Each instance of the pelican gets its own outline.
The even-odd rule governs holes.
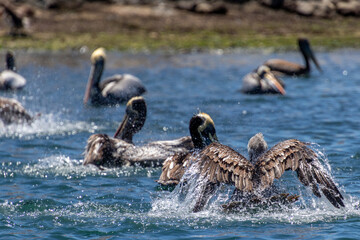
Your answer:
[[[15,123],[19,124],[24,123],[30,123],[34,120],[33,119],[27,112],[23,106],[17,100],[13,99],[6,98],[0,97],[0,120],[4,123],[2,124],[7,125]]]
[[[100,82],[105,63],[106,57],[105,48],[97,48],[91,56],[91,60],[92,66],[86,89],[84,98],[83,100],[85,105],[90,98],[92,104],[102,105],[106,105],[126,102],[135,96],[139,96],[146,92],[146,90],[140,79],[132,75],[128,74],[118,74],[108,78]]]
[[[246,75],[243,79],[242,87],[240,90],[241,92],[249,94],[278,94],[285,95],[286,93],[283,82],[274,76],[275,75],[271,72],[269,67],[262,65],[255,70],[257,71],[254,71]]]
[[[199,113],[191,118],[189,125],[189,128],[192,141],[194,144],[194,149],[188,153],[184,153],[176,154],[170,157],[164,162],[161,175],[157,181],[159,183],[164,186],[169,185],[177,185],[180,181],[187,167],[192,161],[194,154],[213,142],[217,142],[218,140],[216,133],[215,126],[213,121],[209,115],[205,113]]]
[[[311,188],[315,196],[320,197],[324,195],[335,208],[345,207],[343,201],[343,197],[329,174],[325,171],[318,158],[318,155],[305,143],[295,139],[286,140],[279,143],[267,151],[267,144],[260,132],[249,140],[248,146],[249,160],[231,148],[216,142],[209,145],[200,152],[197,157],[198,170],[206,181],[199,197],[193,209],[194,212],[201,211],[208,200],[214,193],[218,185],[222,183],[235,185],[236,190],[235,194],[261,195],[272,186],[275,179],[279,179],[285,171],[290,170],[295,171],[299,179],[302,184]]]
[[[16,67],[14,55],[10,50],[6,54],[6,70],[2,71],[0,74],[0,89],[3,90],[15,90],[22,89],[26,84],[26,79],[16,72]]]
[[[297,75],[295,76],[307,74],[309,73],[311,68],[310,65],[310,60],[312,60],[319,71],[322,71],[320,66],[312,50],[311,49],[310,44],[308,40],[304,38],[299,38],[298,41],[299,48],[304,58],[305,62],[305,66],[295,63],[280,59],[272,59],[268,60],[263,64],[267,66],[271,69],[272,73],[273,72],[277,75]]]
[[[189,136],[167,141],[156,141],[140,146],[135,146],[132,141],[133,135],[141,130],[145,122],[147,109],[145,101],[143,97],[139,96],[130,99],[127,104],[124,117],[113,138],[105,134],[95,134],[89,137],[85,151],[84,165],[92,164],[96,166],[100,169],[104,167],[116,167],[134,165],[140,165],[145,167],[152,166],[157,166],[163,163],[166,158],[177,153],[187,152],[194,147],[190,137]]]

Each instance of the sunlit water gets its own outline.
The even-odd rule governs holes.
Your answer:
[[[288,192],[302,195],[296,204],[273,209],[247,210],[229,214],[224,213],[219,206],[226,201],[230,191],[224,186],[202,213],[190,213],[194,195],[183,197],[177,188],[172,192],[161,190],[155,182],[161,172],[160,168],[130,167],[101,171],[93,167],[82,166],[84,148],[88,137],[94,133],[113,134],[122,118],[125,106],[95,108],[83,106],[82,101],[90,67],[89,58],[90,53],[16,53],[19,71],[29,82],[23,91],[6,93],[1,92],[1,96],[17,98],[33,115],[42,114],[31,126],[11,126],[0,128],[0,185],[0,232],[4,239],[56,238],[71,239],[118,239],[134,238],[145,239],[290,239],[360,239],[360,217],[360,149],[359,145],[360,133],[360,51],[351,49],[316,53],[324,72],[313,71],[311,76],[306,78],[285,77],[287,96],[252,96],[239,93],[242,77],[268,58],[279,57],[299,62],[303,61],[297,52],[279,53],[240,50],[226,53],[216,52],[210,53],[174,54],[157,53],[151,54],[109,53],[104,75],[108,76],[120,72],[132,73],[142,79],[148,90],[145,96],[148,108],[148,117],[144,127],[134,140],[137,145],[153,140],[174,139],[188,134],[188,122],[192,115],[200,110],[209,113],[214,119],[219,140],[246,155],[246,145],[249,137],[261,131],[270,146],[285,139],[293,138],[318,144],[317,148],[325,153],[324,164],[330,166],[330,171],[345,198],[346,209],[335,209],[324,198],[318,199],[299,183],[295,174],[286,173],[283,179],[275,183]]]

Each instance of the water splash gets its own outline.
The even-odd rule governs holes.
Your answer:
[[[119,177],[127,177],[137,175],[145,175],[150,178],[157,170],[153,168],[145,168],[133,166],[118,168],[112,168],[101,170],[94,166],[83,166],[83,159],[71,159],[70,157],[62,155],[54,155],[41,159],[34,163],[30,163],[26,164],[16,172],[27,175],[31,177],[47,178],[60,176],[68,179],[72,179],[83,178],[89,176],[96,176]],[[9,169],[4,169],[5,173]]]
[[[30,125],[26,124],[13,124],[0,128],[0,137],[12,138],[16,138],[28,140],[40,137],[56,135],[69,136],[78,134],[80,132],[88,132],[93,133],[97,130],[101,130],[101,126],[97,126],[97,125],[93,123],[89,123],[82,121],[78,121],[74,122],[69,120],[64,119],[59,115],[54,114],[50,113],[51,114],[44,114],[40,117],[36,118],[34,122]]]
[[[308,224],[319,222],[332,222],[352,218],[356,218],[360,217],[359,199],[343,193],[344,197],[345,208],[338,209],[332,206],[325,197],[318,198],[313,195],[312,191],[301,184],[294,175],[295,181],[289,181],[286,179],[277,183],[279,188],[285,191],[289,188],[297,190],[296,194],[300,194],[300,200],[291,204],[281,205],[277,204],[266,206],[253,205],[245,207],[229,213],[222,208],[222,204],[228,203],[233,191],[234,187],[222,184],[217,190],[206,205],[204,210],[194,214],[192,210],[206,181],[200,174],[196,162],[186,172],[180,182],[172,192],[160,192],[158,196],[154,197],[151,210],[149,212],[149,216],[159,218],[166,216],[168,221],[175,221],[175,219],[183,219],[188,218],[197,220],[208,218],[210,222],[227,221],[232,221],[249,222],[258,224],[273,223]],[[316,145],[311,146],[318,153],[320,160],[324,165],[321,169],[330,175],[331,169],[325,154],[318,150]],[[290,184],[295,186],[286,186]]]

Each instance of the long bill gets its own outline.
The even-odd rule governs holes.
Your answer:
[[[92,86],[93,86],[95,74],[95,68],[97,67],[93,66],[92,65],[90,72],[89,78],[87,84],[84,97],[83,102],[85,104],[87,103],[90,96]]]
[[[123,140],[124,136],[126,133],[124,132],[128,123],[129,119],[129,117],[127,113],[125,113],[123,121],[121,123],[116,131],[114,135],[114,138],[118,138]]]
[[[319,71],[322,72],[322,70],[316,58],[311,49],[309,49],[309,56],[312,60]]]
[[[271,73],[266,73],[265,76],[265,78],[269,84],[275,91],[281,93],[279,94],[285,95],[286,93],[285,89],[283,87],[275,76]]]

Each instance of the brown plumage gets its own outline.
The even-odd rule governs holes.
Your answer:
[[[324,170],[318,158],[318,156],[312,149],[308,147],[309,144],[293,139],[284,141],[277,144],[269,150],[265,152],[267,145],[261,133],[254,136],[249,142],[248,149],[252,159],[248,160],[243,156],[231,148],[219,143],[212,143],[201,151],[198,155],[199,170],[202,175],[207,177],[208,184],[217,184],[222,183],[233,184],[241,192],[256,194],[260,193],[272,186],[274,180],[280,178],[286,170],[291,170],[296,172],[301,183],[312,188],[313,193],[318,197],[321,197],[320,190],[331,203],[337,208],[344,207],[343,197],[329,175]],[[204,199],[198,199],[193,211],[200,211],[203,206],[198,202],[205,203]],[[212,195],[208,195],[204,198],[208,198]]]
[[[285,88],[284,90],[285,85],[282,80],[278,79],[271,71],[270,68],[264,65],[261,65],[254,71],[245,75],[242,81],[242,86],[240,91],[247,94],[278,94],[285,95],[286,93]]]
[[[268,66],[274,74],[279,75],[300,75],[307,74],[310,72],[311,68],[310,64],[310,60],[312,60],[320,72],[321,70],[320,65],[319,65],[317,60],[312,50],[311,51],[310,43],[307,39],[303,38],[299,38],[298,41],[299,49],[302,54],[304,59],[305,65],[300,65],[302,64],[295,63],[280,59],[270,59],[266,61],[263,65]]]
[[[0,97],[0,120],[6,125],[14,123],[18,124],[21,123],[31,123],[33,119],[27,112],[26,110],[17,100],[13,99],[6,98]]]
[[[104,167],[118,167],[126,165],[135,165],[137,164],[145,167],[161,165],[166,158],[178,153],[186,153],[194,147],[190,137],[183,137],[178,139],[166,141],[156,141],[140,146],[133,145],[132,139],[134,134],[141,130],[146,120],[146,104],[143,97],[132,97],[127,104],[124,118],[117,130],[113,138],[105,134],[95,134],[89,137],[85,151],[84,165],[93,164],[101,169]]]
[[[215,126],[213,121],[209,115],[205,113],[199,113],[191,118],[189,125],[189,128],[192,141],[194,144],[194,149],[187,153],[182,153],[176,154],[170,157],[164,162],[161,175],[157,182],[163,185],[177,185],[185,172],[187,168],[195,158],[197,152],[212,142],[218,142],[216,134]]]
[[[134,145],[133,143],[129,143],[121,139],[113,138],[105,134],[94,134],[88,139],[85,151],[84,165],[92,164],[102,169],[105,167],[116,167],[136,165],[144,167],[153,167],[160,166],[166,158],[172,155],[190,151],[193,147],[193,145],[190,137],[183,137],[178,139],[166,141],[156,141],[139,146]]]

